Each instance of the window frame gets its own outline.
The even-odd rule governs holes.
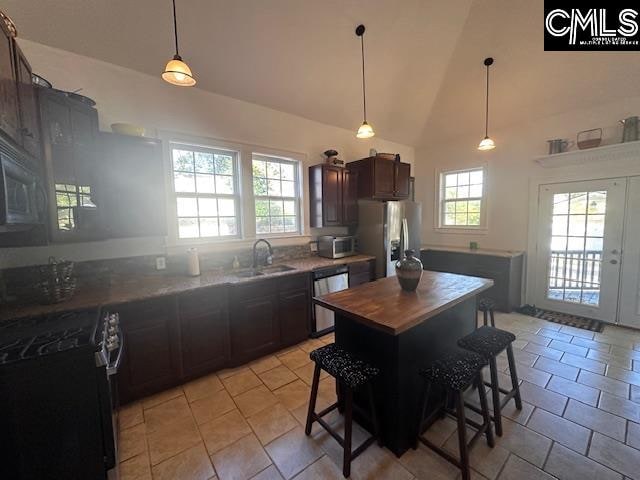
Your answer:
[[[437,219],[435,223],[435,229],[444,233],[486,233],[488,229],[488,169],[486,165],[479,165],[470,167],[448,170],[440,170],[436,171],[436,182],[437,186],[435,208],[436,206],[435,218]],[[446,204],[457,199],[445,200],[446,188],[445,182],[447,175],[455,174],[476,172],[481,171],[483,176],[482,189],[482,193],[481,197],[465,197],[466,200],[480,200],[480,220],[479,225],[445,225],[445,208]]]
[[[303,178],[301,174],[301,168],[302,162],[298,159],[256,151],[251,154],[250,162],[251,164],[251,173],[250,177],[251,193],[253,204],[254,233],[256,238],[261,237],[273,238],[276,237],[291,237],[303,235],[303,220],[301,212],[301,207],[303,200],[302,189],[303,191]],[[253,161],[261,159],[266,162],[274,160],[282,164],[292,164],[294,173],[294,197],[262,195],[256,195],[254,188]],[[256,208],[256,201],[263,200],[271,201],[272,199],[294,201],[295,205],[296,231],[290,231],[274,232],[264,233],[258,232]],[[271,214],[266,218],[271,219]],[[287,215],[282,214],[283,218]]]
[[[172,195],[173,216],[171,220],[173,224],[172,228],[175,233],[175,240],[177,244],[222,243],[242,239],[243,231],[242,192],[241,193],[242,175],[240,152],[234,149],[226,148],[216,145],[205,145],[183,141],[172,140],[168,142],[169,160],[169,172]],[[173,153],[175,149],[197,152],[231,156],[234,170],[233,179],[234,194],[187,192],[177,192],[175,184],[175,172],[181,170],[174,170]],[[178,213],[178,198],[187,198],[234,199],[234,204],[236,227],[236,235],[214,236],[180,237],[179,218],[221,218],[219,215],[215,217],[201,217],[198,213],[197,217],[181,217]],[[214,173],[214,182],[216,174]]]

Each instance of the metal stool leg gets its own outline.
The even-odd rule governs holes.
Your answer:
[[[494,414],[494,418],[496,433],[497,436],[502,436],[501,406],[499,386],[496,358],[495,356],[490,358],[489,362],[490,370],[491,381],[492,399]]]
[[[468,447],[466,439],[466,419],[463,392],[455,392],[454,395],[456,406],[456,411],[458,431],[459,450],[460,458],[460,467],[462,474],[462,480],[469,480],[470,478]]]
[[[507,354],[512,386],[515,391],[515,402],[517,410],[522,410],[522,402],[520,392],[518,377],[517,378],[516,363],[514,357],[512,346],[510,343],[507,347]]]
[[[344,432],[343,455],[343,475],[346,479],[350,476],[350,472],[352,451],[352,416],[353,392],[351,388],[344,388],[345,393],[344,418]]]
[[[488,324],[488,313],[486,309],[484,309],[483,312],[483,322],[484,326],[487,326]]]
[[[483,422],[487,425],[486,436],[488,446],[492,448],[496,445],[494,440],[493,433],[486,394],[482,373],[479,374],[475,383],[478,391],[482,414],[483,418]]]
[[[305,429],[305,433],[308,437],[311,433],[312,425],[314,420],[315,410],[316,403],[319,383],[320,371],[321,370],[319,365],[315,364],[314,372],[311,391],[306,424]]]

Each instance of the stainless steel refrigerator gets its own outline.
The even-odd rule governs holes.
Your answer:
[[[420,203],[411,201],[389,201],[385,202],[365,200],[358,200],[359,214],[359,223],[357,231],[358,249],[360,253],[376,256],[376,278],[381,278],[387,276],[395,276],[395,264],[404,254],[405,249],[414,249],[419,256],[421,244],[420,238],[421,230],[422,209]]]

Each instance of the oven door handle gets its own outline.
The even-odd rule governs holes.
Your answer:
[[[107,366],[106,369],[107,376],[111,376],[117,373],[119,367],[121,362],[124,349],[124,344],[122,335],[118,334],[120,345],[116,359]]]

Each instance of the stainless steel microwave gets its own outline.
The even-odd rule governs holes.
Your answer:
[[[318,239],[318,255],[327,258],[332,258],[332,259],[350,256],[356,254],[357,246],[356,236],[344,236],[340,237],[330,236],[320,236]]]

